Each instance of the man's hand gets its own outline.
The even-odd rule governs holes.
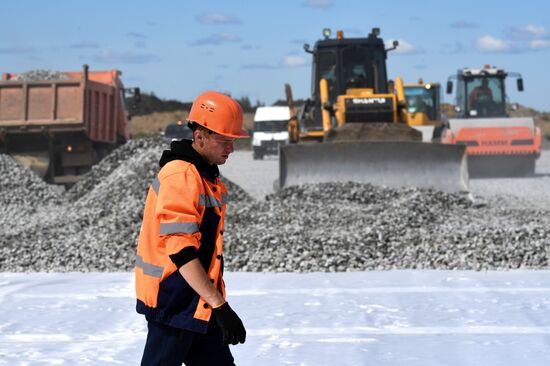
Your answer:
[[[222,331],[223,335],[223,340],[225,344],[230,344],[235,345],[238,343],[244,343],[246,338],[246,331],[243,324],[241,320],[237,315],[231,308],[226,301],[224,304],[217,308],[213,309],[213,314],[216,320]]]

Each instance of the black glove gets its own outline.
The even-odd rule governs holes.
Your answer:
[[[246,331],[243,324],[241,320],[237,315],[231,308],[226,301],[223,305],[217,308],[213,309],[213,314],[215,317],[217,323],[220,327],[222,331],[223,335],[223,340],[224,344],[230,344],[235,345],[238,343],[244,343],[246,338]]]

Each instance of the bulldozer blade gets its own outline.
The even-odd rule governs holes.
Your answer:
[[[411,187],[430,188],[446,192],[468,191],[468,172],[465,146],[407,141],[380,141],[378,142],[359,142],[302,144],[281,146],[279,152],[279,188],[309,183],[336,182],[344,182],[351,181],[398,188],[403,187]]]

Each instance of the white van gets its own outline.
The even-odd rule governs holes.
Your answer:
[[[290,118],[289,108],[286,106],[267,106],[265,107],[258,107],[255,114],[253,124],[252,147],[254,159],[261,159],[266,155],[274,155],[278,154],[278,145],[288,143],[288,122]]]

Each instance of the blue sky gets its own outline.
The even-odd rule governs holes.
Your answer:
[[[388,72],[391,79],[400,76],[411,83],[421,77],[425,80],[443,83],[461,67],[481,67],[487,63],[523,74],[526,91],[518,93],[513,82],[508,83],[510,100],[544,111],[550,110],[550,2],[542,0],[508,2],[488,0],[438,1],[301,0],[251,1],[210,0],[194,1],[97,0],[93,2],[73,0],[3,0],[2,5],[3,20],[0,24],[0,72],[22,72],[34,69],[47,69],[59,71],[77,71],[87,62],[92,70],[120,69],[126,86],[138,86],[163,98],[191,101],[200,92],[211,89],[227,92],[236,97],[249,96],[253,102],[259,100],[268,104],[284,97],[284,83],[292,84],[295,98],[308,97],[310,88],[310,55],[303,51],[303,42],[313,44],[320,38],[323,28],[342,29],[347,37],[367,36],[372,27],[379,27],[384,41],[399,40],[402,45],[388,56]],[[452,102],[451,96],[445,95],[445,102]]]

